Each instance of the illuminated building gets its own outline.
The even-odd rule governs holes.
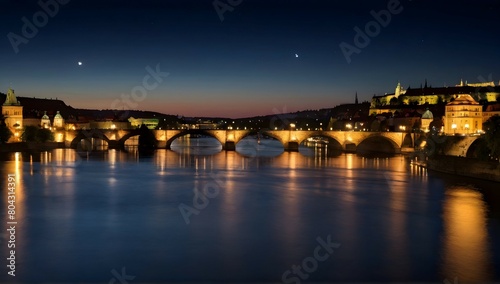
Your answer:
[[[155,118],[138,118],[130,117],[128,120],[133,128],[138,128],[143,124],[150,129],[154,129],[158,126],[159,122],[159,119]]]
[[[456,99],[446,105],[444,124],[444,130],[445,134],[470,134],[482,131],[483,114],[482,113],[482,106],[469,95],[459,95]]]
[[[17,99],[13,90],[9,88],[5,101],[2,106],[2,113],[5,118],[5,123],[14,135],[15,136],[10,139],[15,141],[19,140],[20,135],[23,125],[23,107]]]
[[[429,127],[430,125],[434,119],[433,114],[428,108],[424,113],[421,118],[421,127],[422,131],[427,132],[431,131],[430,130]]]
[[[64,126],[64,120],[59,111],[57,111],[56,115],[54,117],[53,126],[56,128],[63,128]]]
[[[41,124],[40,122],[41,127],[47,129],[51,127],[51,124],[50,119],[45,110],[44,114],[41,119]]]
[[[483,102],[495,102],[500,96],[500,87],[493,82],[475,83],[464,83],[462,80],[461,83],[455,86],[449,87],[437,87],[439,88],[428,87],[427,84],[423,87],[417,88],[412,88],[404,89],[399,82],[394,92],[380,96],[373,96],[370,108],[370,115],[375,115],[387,112],[394,112],[403,108],[428,104],[429,105],[436,105],[442,103],[448,103],[462,94],[467,94],[476,97]]]

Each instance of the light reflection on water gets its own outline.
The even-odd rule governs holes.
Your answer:
[[[411,166],[404,157],[366,158],[350,154],[330,157],[314,155],[318,149],[301,149],[301,153],[286,153],[275,144],[254,145],[251,140],[237,147],[238,152],[215,151],[219,145],[203,139],[192,139],[187,143],[174,144],[171,150],[159,150],[153,157],[143,157],[132,151],[128,153],[113,150],[95,155],[80,156],[72,150],[62,149],[36,154],[8,154],[0,164],[1,179],[14,172],[18,180],[16,189],[17,203],[16,212],[19,223],[17,229],[18,281],[75,282],[108,282],[112,275],[110,270],[126,267],[128,274],[136,276],[137,282],[172,281],[280,281],[283,272],[312,254],[318,237],[330,236],[342,246],[310,276],[309,281],[454,281],[500,281],[496,268],[500,266],[499,238],[500,234],[498,194],[491,193],[496,184],[427,173],[424,169]],[[200,190],[213,180],[215,175],[222,183],[219,193],[186,225],[177,207],[182,203],[193,206],[194,187]],[[6,182],[2,182],[1,201],[6,209]],[[2,241],[1,256],[7,255],[7,248]],[[0,281],[9,281],[4,272]],[[7,225],[2,221],[1,229],[4,233]],[[0,216],[4,221],[6,212],[2,210]]]

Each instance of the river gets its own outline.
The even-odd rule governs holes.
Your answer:
[[[215,140],[204,138],[191,139],[185,138],[174,142],[171,150],[158,150],[152,157],[143,157],[133,151],[127,152],[112,150],[81,155],[70,149],[60,149],[39,153],[4,153],[0,160],[1,193],[0,232],[1,282],[87,282],[110,283],[175,282],[378,282],[399,281],[452,283],[474,281],[500,281],[500,201],[498,184],[429,172],[413,165],[403,156],[379,157],[363,157],[352,154],[328,153],[327,148],[301,148],[299,152],[284,152],[279,143],[264,140],[260,145],[250,137],[238,144],[236,152],[221,151]],[[15,277],[8,274],[10,226],[8,222],[8,174],[15,176]]]

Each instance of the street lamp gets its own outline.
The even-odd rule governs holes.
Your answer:
[[[453,128],[454,134],[455,135],[456,134],[456,130],[457,126],[454,122],[451,126],[452,130]]]
[[[353,129],[352,128],[352,125],[350,124],[346,124],[346,128],[349,130]]]
[[[467,135],[468,134],[469,128],[469,124],[465,124],[465,126],[464,126],[466,130]]]
[[[402,132],[405,132],[406,128],[407,127],[402,125],[399,127]]]
[[[290,129],[293,130],[295,129],[296,125],[293,123],[290,124]]]

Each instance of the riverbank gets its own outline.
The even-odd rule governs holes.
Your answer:
[[[438,155],[440,156],[429,157],[424,163],[420,162],[416,163],[424,167],[430,170],[462,176],[475,178],[497,182],[500,182],[500,163],[492,161],[484,161],[472,158]]]

